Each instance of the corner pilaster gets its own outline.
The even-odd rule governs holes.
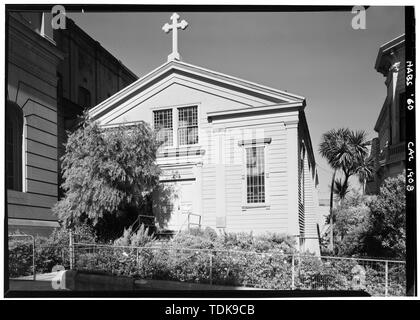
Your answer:
[[[288,232],[291,236],[296,237],[298,247],[299,243],[299,220],[298,197],[298,119],[283,122],[285,126],[287,137],[287,166],[288,188]]]

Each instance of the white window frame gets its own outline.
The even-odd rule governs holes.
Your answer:
[[[24,113],[23,121],[23,125],[22,144],[22,192],[26,192],[28,191],[27,178],[27,120],[25,115]]]
[[[172,110],[172,145],[167,145],[162,147],[165,148],[173,148],[175,145],[175,129],[174,116],[174,112],[173,108],[169,108],[168,107],[164,108],[157,108],[152,110],[152,121],[153,127],[156,131],[157,128],[155,126],[155,112],[163,111]]]
[[[172,109],[172,121],[173,143],[172,145],[164,146],[162,147],[167,150],[183,148],[187,148],[200,146],[201,140],[202,138],[200,134],[200,103],[192,103],[177,105],[164,106],[156,107],[151,109],[152,115],[152,120],[153,128],[156,129],[154,126],[154,112]],[[197,107],[197,117],[198,139],[198,143],[194,144],[186,144],[180,145],[178,139],[178,135],[179,123],[178,125],[179,114],[178,109],[187,107]]]
[[[199,110],[198,105],[195,104],[193,105],[180,106],[176,107],[177,119],[177,129],[176,127],[177,135],[177,146],[180,147],[186,147],[195,146],[199,145],[200,141],[199,128]],[[180,144],[178,140],[178,130],[180,129],[179,122],[179,109],[185,108],[189,108],[187,107],[196,107],[197,109],[197,128],[198,142],[194,144]]]
[[[242,176],[242,209],[263,208],[269,209],[270,205],[269,171],[268,164],[269,144],[264,142],[260,142],[256,143],[251,143],[242,145],[243,150],[242,151],[243,155]],[[264,179],[265,201],[258,203],[248,203],[247,194],[247,164],[246,149],[253,147],[263,147],[264,153],[264,168],[265,172]]]

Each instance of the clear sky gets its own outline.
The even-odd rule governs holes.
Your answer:
[[[306,97],[307,101],[306,115],[318,168],[321,198],[327,197],[332,172],[325,160],[319,156],[318,147],[322,134],[332,128],[346,127],[366,130],[370,139],[376,136],[373,129],[386,95],[385,78],[373,69],[379,46],[404,33],[404,7],[370,7],[366,12],[366,30],[352,30],[351,21],[354,15],[350,12],[305,12],[297,13],[268,12],[264,13],[178,12],[189,24],[187,29],[179,32],[179,50],[184,62],[193,64]],[[171,51],[171,34],[163,33],[162,28],[173,12],[140,13],[76,13],[68,14],[76,23],[140,77],[166,62],[167,56]]]

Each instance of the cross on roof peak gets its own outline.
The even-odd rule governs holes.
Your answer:
[[[178,28],[184,29],[188,26],[188,22],[186,20],[182,20],[179,24],[177,20],[181,17],[176,13],[173,13],[170,18],[172,22],[172,24],[170,24],[166,23],[162,28],[162,30],[166,33],[170,32],[172,29],[172,52],[168,57],[168,61],[179,60],[181,60],[180,53],[179,55],[178,48]]]

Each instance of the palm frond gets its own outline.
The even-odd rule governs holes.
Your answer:
[[[340,180],[341,179],[336,179],[334,182],[334,194],[340,199],[344,199],[349,192],[348,185]]]

